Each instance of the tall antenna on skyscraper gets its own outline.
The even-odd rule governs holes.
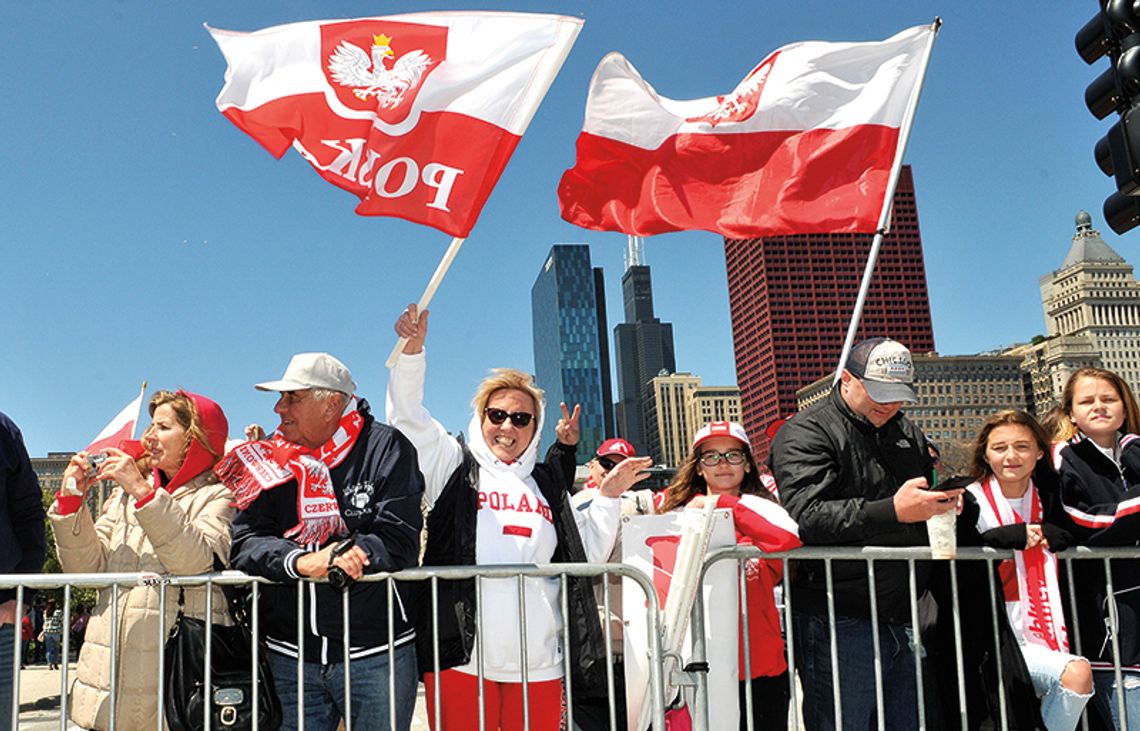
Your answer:
[[[638,266],[647,264],[645,255],[644,242],[642,237],[634,235],[628,235],[627,249],[624,255],[624,267],[627,271],[633,266]]]

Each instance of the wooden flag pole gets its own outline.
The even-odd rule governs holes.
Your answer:
[[[833,381],[833,386],[839,382],[852,347],[883,239],[890,229],[893,200],[905,152],[932,51],[934,42],[942,23],[941,18],[936,17],[931,25],[931,37],[923,58],[914,92],[908,106],[901,126],[897,151],[890,175],[879,221],[866,264],[858,294]]]
[[[455,237],[452,241],[437,267],[417,304],[417,314],[427,308],[447,271],[466,238]],[[392,368],[407,342],[407,338],[399,338],[386,362],[386,367]]]

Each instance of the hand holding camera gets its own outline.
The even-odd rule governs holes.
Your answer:
[[[335,544],[330,553],[327,576],[328,581],[334,588],[343,589],[350,585],[363,574],[363,565],[367,564],[366,555],[362,564],[357,568],[350,559],[345,559],[339,563],[348,565],[347,569],[338,564],[338,560],[345,556],[355,548],[357,553],[364,554],[361,550],[355,547],[356,534],[354,531],[349,537]]]

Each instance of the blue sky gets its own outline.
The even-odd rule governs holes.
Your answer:
[[[621,318],[620,279],[625,236],[577,229],[559,218],[554,187],[572,161],[590,74],[605,52],[619,50],[666,97],[693,98],[728,92],[768,51],[797,40],[875,40],[941,15],[943,20],[906,159],[914,168],[936,343],[942,353],[970,353],[1028,338],[1044,330],[1037,279],[1060,264],[1068,248],[1075,212],[1086,207],[1110,245],[1132,262],[1140,261],[1134,235],[1116,237],[1101,221],[1100,205],[1114,186],[1092,163],[1092,145],[1109,127],[1085,111],[1082,92],[1106,62],[1088,68],[1073,50],[1073,35],[1098,7],[1096,2],[1037,3],[878,1],[532,2],[193,2],[6,3],[0,30],[4,98],[0,116],[0,295],[4,301],[0,365],[0,407],[22,426],[31,454],[82,447],[135,393],[145,378],[153,388],[178,386],[208,394],[225,406],[234,436],[251,420],[274,427],[273,396],[253,391],[251,383],[278,377],[293,352],[327,349],[350,365],[363,395],[382,405],[394,319],[406,303],[416,300],[450,239],[440,232],[394,219],[356,217],[354,197],[322,181],[292,151],[278,162],[215,110],[226,64],[201,24],[243,31],[300,20],[463,8],[553,12],[585,18],[584,29],[433,304],[426,406],[450,429],[465,429],[473,387],[491,366],[533,368],[529,290],[552,243],[588,242],[595,265],[606,268],[610,327]],[[735,383],[722,240],[710,232],[658,236],[648,242],[658,316],[675,324],[678,367],[714,384]]]

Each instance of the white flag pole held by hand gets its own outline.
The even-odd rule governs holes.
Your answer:
[[[443,278],[463,243],[466,239],[460,238],[454,238],[444,255],[419,300],[417,304],[417,314],[424,311],[430,303]],[[386,368],[393,368],[408,339],[400,336],[386,362]]]

